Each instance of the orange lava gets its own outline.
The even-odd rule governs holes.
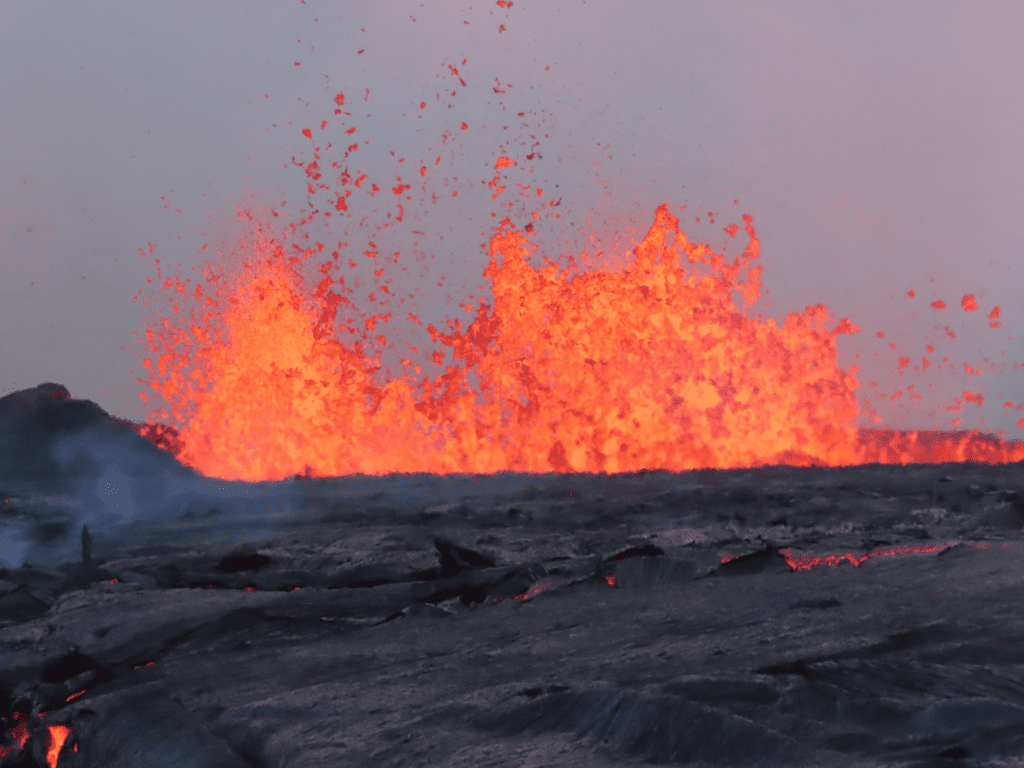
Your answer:
[[[0,764],[4,763],[4,758],[20,753],[24,748],[30,736],[26,715],[15,712],[13,718],[15,723],[14,727],[10,729],[13,745],[9,746],[0,745]],[[47,729],[47,763],[50,768],[56,768],[60,752],[69,735],[73,732],[73,728],[69,726],[59,726],[49,725]]]
[[[838,366],[837,337],[860,330],[846,319],[835,322],[824,304],[789,314],[781,324],[750,315],[762,292],[759,244],[750,215],[743,217],[748,243],[742,255],[728,259],[708,246],[691,243],[666,204],[658,208],[647,234],[633,251],[605,257],[620,268],[595,268],[603,253],[568,258],[568,268],[550,261],[535,226],[560,219],[562,198],[550,199],[533,173],[548,135],[535,123],[517,138],[503,133],[489,183],[461,182],[465,191],[480,189],[496,225],[491,231],[485,273],[494,300],[461,304],[471,321],[465,329],[457,319],[443,332],[402,310],[390,278],[413,267],[408,253],[381,253],[405,242],[414,255],[425,228],[422,208],[454,199],[459,178],[443,169],[454,135],[471,127],[451,116],[438,146],[415,158],[396,157],[394,182],[351,167],[369,140],[352,143],[359,121],[341,92],[332,99],[333,118],[301,131],[304,150],[290,164],[302,172],[308,205],[283,227],[272,227],[240,207],[239,268],[210,263],[203,285],[156,273],[173,315],[158,317],[146,330],[148,384],[170,404],[139,431],[207,476],[253,481],[360,473],[624,472],[651,469],[744,468],[776,464],[837,466],[870,463],[1009,462],[1024,459],[1024,445],[976,434],[858,430],[857,369]],[[439,373],[430,377],[408,360],[399,376],[382,365],[389,332],[407,317],[429,332]],[[315,289],[304,286],[302,265],[326,253]],[[438,107],[455,108],[460,97],[454,79],[435,94]],[[466,89],[459,67],[447,63],[447,71]],[[972,294],[961,301],[964,311],[979,309]],[[348,243],[361,238],[371,225],[376,228],[362,247]],[[981,404],[981,394],[964,392],[964,401]],[[741,228],[734,222],[723,230],[734,239]],[[287,203],[266,208],[277,219]],[[373,262],[373,276],[372,280],[360,268]],[[321,241],[339,240],[333,253]],[[997,327],[998,306],[988,318]]]
[[[231,286],[211,280],[217,296],[203,295],[207,312],[186,331],[166,324],[164,334],[151,330],[153,387],[175,406],[174,417],[182,424],[179,459],[208,475],[254,481],[288,477],[405,472],[459,473],[672,470],[749,467],[777,464],[834,466],[867,463],[930,463],[971,460],[1006,462],[1024,459],[1024,445],[979,435],[857,430],[856,367],[844,371],[837,363],[836,336],[860,330],[844,319],[832,327],[825,305],[790,314],[782,325],[750,318],[740,304],[752,304],[760,295],[759,245],[750,217],[744,217],[750,245],[731,264],[706,245],[692,245],[664,205],[630,263],[621,271],[581,271],[552,264],[538,269],[528,262],[535,245],[505,219],[491,237],[487,272],[494,296],[493,307],[481,302],[470,326],[445,334],[429,326],[434,342],[451,348],[456,363],[434,379],[395,378],[380,386],[373,381],[380,364],[359,341],[344,345],[328,323],[345,294],[327,293],[336,283],[326,276],[310,301],[304,294],[296,257],[287,257],[283,245],[261,228],[245,244],[253,259]]]
[[[47,756],[47,762],[50,768],[56,768],[60,752],[65,742],[72,731],[72,728],[68,726],[48,726],[49,734]]]
[[[824,306],[790,317],[783,328],[748,319],[736,309],[731,294],[736,288],[751,302],[759,293],[759,268],[747,269],[759,250],[749,219],[750,247],[730,266],[707,247],[691,245],[664,206],[631,264],[623,271],[568,274],[553,264],[538,270],[529,264],[530,240],[506,221],[492,237],[488,270],[495,306],[481,305],[468,329],[447,334],[428,328],[436,342],[451,347],[458,363],[434,380],[395,379],[380,387],[373,383],[376,364],[357,343],[345,347],[306,306],[294,263],[288,263],[282,246],[261,232],[248,243],[258,260],[218,304],[221,333],[214,333],[212,324],[196,325],[153,365],[155,386],[170,402],[188,404],[175,415],[183,422],[181,459],[205,473],[232,479],[277,479],[297,473],[326,476],[354,473],[542,471],[626,471],[649,468],[733,467],[816,459],[847,464],[856,451],[856,433],[843,425],[857,415],[853,375],[836,368],[834,336],[851,326],[828,332]],[[683,270],[682,259],[712,267],[705,275]]]

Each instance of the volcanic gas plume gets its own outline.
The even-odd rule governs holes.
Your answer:
[[[341,273],[357,266],[346,240],[318,267],[323,279],[308,291],[301,267],[327,251],[320,232],[356,215],[361,195],[370,199],[382,189],[346,163],[359,145],[351,144],[338,162],[325,159],[329,149],[306,128],[314,159],[292,161],[307,177],[308,206],[291,225],[274,227],[269,216],[238,209],[245,227],[236,247],[242,261],[235,270],[211,263],[202,284],[159,274],[174,317],[156,317],[147,332],[149,383],[171,406],[156,415],[179,424],[179,459],[207,475],[240,480],[277,480],[291,475],[324,476],[405,472],[459,473],[672,470],[798,465],[964,461],[1008,462],[1024,459],[1024,445],[975,434],[858,430],[857,368],[843,369],[837,361],[836,337],[860,331],[847,318],[835,322],[824,304],[789,314],[781,324],[750,315],[762,292],[760,247],[751,216],[742,216],[748,241],[741,255],[730,259],[708,246],[691,243],[666,204],[658,208],[648,232],[619,269],[595,268],[584,253],[562,265],[548,258],[533,222],[556,209],[539,188],[516,182],[520,199],[506,204],[490,236],[485,273],[494,299],[462,306],[472,317],[465,329],[457,319],[443,332],[409,311],[407,320],[427,329],[441,371],[432,377],[407,360],[402,375],[381,375],[381,357],[397,307],[383,273],[400,266],[401,253],[385,260],[373,238],[360,256],[374,260],[374,291]],[[521,162],[501,151],[487,193],[494,201],[512,186]],[[403,226],[412,186],[397,176],[395,209],[377,231]],[[418,162],[425,204],[430,163]],[[350,117],[338,93],[335,114]],[[739,224],[724,229],[735,240]]]

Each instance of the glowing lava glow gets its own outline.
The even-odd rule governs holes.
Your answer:
[[[731,264],[706,245],[692,245],[663,205],[629,265],[618,272],[532,267],[528,260],[534,245],[506,219],[492,235],[487,272],[494,294],[493,308],[481,302],[470,327],[447,334],[428,328],[435,342],[450,347],[457,362],[435,379],[394,379],[381,386],[373,382],[380,363],[358,343],[344,346],[327,326],[344,294],[328,293],[329,277],[316,289],[312,306],[303,294],[297,257],[287,257],[283,246],[260,228],[245,244],[253,260],[231,286],[210,278],[217,296],[203,296],[208,311],[185,332],[165,323],[166,334],[150,331],[150,342],[161,354],[151,366],[155,388],[176,406],[174,416],[182,423],[180,459],[210,476],[256,481],[300,474],[323,476],[401,472],[490,473],[503,470],[617,472],[641,470],[752,467],[775,464],[812,465],[962,461],[973,452],[982,460],[1015,461],[1024,457],[1021,444],[992,445],[992,439],[962,435],[930,440],[915,433],[857,432],[856,369],[844,370],[837,365],[836,336],[860,330],[845,319],[830,329],[828,308],[818,305],[788,316],[783,325],[749,318],[733,299],[752,304],[760,295],[759,245],[750,217],[744,217],[750,245]]]
[[[23,749],[30,735],[30,733],[27,723],[27,716],[22,713],[16,712],[13,715],[14,724],[9,730],[12,745],[6,745],[0,744],[0,764],[7,757],[18,753]]]
[[[791,549],[780,549],[779,552],[784,558],[792,571],[809,570],[813,567],[823,565],[834,567],[844,562],[848,562],[858,567],[868,560],[874,557],[899,555],[904,554],[941,552],[958,545],[960,541],[953,541],[939,544],[894,546],[873,550],[860,556],[849,552],[839,555],[816,555],[798,552]],[[985,544],[977,542],[970,542],[977,549],[1001,549],[1013,551],[1022,551],[1022,546],[1010,544]],[[728,562],[731,558],[722,557],[722,563]]]
[[[9,731],[10,737],[13,744],[10,746],[0,745],[0,765],[4,762],[5,758],[19,754],[24,748],[30,736],[30,732],[27,722],[27,716],[16,711],[13,715],[14,725]],[[49,768],[56,768],[61,750],[69,735],[73,732],[73,728],[69,726],[59,726],[49,725],[47,729],[47,751],[46,758]],[[77,744],[74,751],[77,752]],[[49,714],[44,712],[40,715]]]
[[[456,364],[435,380],[392,380],[380,388],[372,383],[377,361],[321,332],[322,318],[306,309],[294,264],[288,264],[282,247],[260,233],[250,244],[260,258],[220,305],[223,333],[193,325],[192,338],[201,341],[158,358],[156,387],[170,402],[190,405],[181,436],[183,461],[217,477],[257,480],[301,473],[330,476],[352,473],[542,471],[628,471],[650,468],[745,467],[776,463],[855,463],[860,455],[851,421],[857,414],[853,374],[836,367],[835,335],[854,330],[846,321],[830,332],[823,305],[789,317],[782,328],[747,318],[733,303],[734,289],[749,303],[759,296],[758,242],[748,217],[749,249],[730,265],[706,246],[691,245],[664,205],[629,266],[619,272],[571,273],[552,264],[538,270],[527,262],[532,247],[527,237],[504,222],[492,236],[487,276],[494,290],[494,308],[482,304],[467,330],[444,335],[430,327],[433,339],[452,348]],[[705,273],[684,270],[681,260],[710,267]]]
[[[65,742],[72,731],[71,727],[65,726],[48,726],[49,734],[47,756],[47,761],[50,768],[56,768],[58,761],[60,752]]]
[[[428,376],[409,360],[398,377],[381,363],[399,301],[390,286],[391,273],[408,272],[407,255],[384,256],[376,242],[408,243],[415,251],[422,205],[457,198],[456,176],[443,178],[441,147],[410,163],[420,193],[418,210],[412,183],[367,181],[369,174],[349,167],[361,143],[347,144],[340,159],[330,161],[331,135],[347,143],[358,128],[341,92],[333,98],[333,119],[300,131],[307,150],[290,164],[302,171],[309,206],[284,227],[272,227],[240,206],[239,268],[211,264],[199,286],[156,272],[174,315],[158,317],[146,330],[148,384],[169,403],[142,432],[206,475],[252,481],[362,473],[624,472],[649,469],[742,468],[776,464],[815,465],[965,461],[1009,462],[1024,459],[1024,446],[976,434],[858,431],[857,369],[838,366],[836,337],[860,330],[845,319],[835,322],[820,303],[777,323],[750,316],[761,294],[760,246],[750,216],[743,217],[748,243],[742,255],[728,259],[708,246],[691,243],[666,204],[657,209],[647,234],[631,252],[610,254],[621,269],[598,268],[585,252],[562,266],[548,259],[534,224],[560,218],[561,198],[550,200],[532,175],[544,134],[537,126],[513,153],[503,137],[483,199],[495,203],[485,276],[494,300],[463,304],[472,322],[449,321],[446,333],[406,313],[429,333],[439,374]],[[301,268],[311,257],[326,253],[317,287],[307,291]],[[350,232],[377,217],[365,250],[349,246]],[[360,289],[359,264],[373,263],[373,290]],[[435,100],[452,110],[458,94],[454,81]],[[741,229],[735,222],[724,230],[733,239]],[[447,129],[439,142],[445,148],[455,133]],[[964,392],[965,401],[981,403],[980,394]],[[333,252],[318,240],[340,239]],[[446,66],[464,88],[459,67]],[[159,425],[161,419],[177,424],[177,433]]]

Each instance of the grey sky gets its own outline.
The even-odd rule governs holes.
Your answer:
[[[589,213],[601,242],[650,225],[656,205],[669,202],[692,238],[722,244],[722,226],[751,213],[760,239],[771,316],[822,303],[861,326],[862,333],[840,341],[840,364],[861,364],[859,398],[914,383],[927,399],[911,411],[878,405],[891,426],[922,428],[960,416],[964,427],[1012,428],[1021,414],[1006,415],[1001,403],[1024,398],[1015,361],[1024,357],[1013,332],[1022,320],[1019,264],[1024,252],[1024,104],[1019,83],[1024,55],[1017,39],[1024,8],[1013,3],[943,2],[544,2],[517,0],[508,12],[492,3],[152,2],[0,2],[0,394],[52,379],[116,414],[141,419],[150,409],[140,401],[131,331],[145,328],[143,309],[131,301],[154,271],[138,251],[152,241],[163,260],[189,268],[203,263],[202,243],[229,232],[231,216],[250,190],[261,199],[301,200],[301,176],[281,165],[304,148],[298,130],[327,115],[332,94],[371,91],[360,126],[372,140],[359,165],[386,180],[397,169],[389,151],[416,157],[464,119],[472,125],[447,163],[451,174],[484,178],[502,137],[495,79],[513,86],[500,98],[509,112],[526,111],[549,135],[537,177],[564,197],[566,216],[540,236],[556,258]],[[443,290],[426,280],[419,295],[427,314],[441,318],[451,286],[474,288],[485,265],[479,234],[489,225],[486,203],[473,199],[428,210],[419,226],[438,236],[431,275],[449,277]],[[466,82],[452,110],[431,109],[416,123],[416,105],[436,92],[439,75],[464,58]],[[894,375],[900,354],[919,364],[929,340],[958,370]],[[925,415],[965,389],[982,391],[987,401],[956,414]],[[960,362],[989,370],[987,359],[1005,372],[967,377]],[[974,293],[982,312],[964,314],[959,299]],[[722,213],[714,226],[694,222],[702,208]],[[1002,328],[990,329],[984,315],[1000,305]]]

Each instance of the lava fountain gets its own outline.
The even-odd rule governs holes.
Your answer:
[[[409,312],[407,319],[428,331],[439,372],[431,377],[407,360],[401,375],[382,374],[381,356],[397,303],[384,274],[400,264],[400,253],[384,258],[374,236],[360,256],[344,241],[331,253],[322,234],[357,218],[360,202],[390,190],[396,201],[376,230],[404,233],[414,186],[399,175],[394,186],[366,182],[369,174],[348,168],[359,142],[348,144],[341,159],[328,163],[327,146],[307,127],[312,160],[291,160],[304,174],[308,204],[287,227],[271,227],[269,217],[240,209],[239,266],[230,270],[210,262],[201,285],[156,273],[173,312],[153,319],[146,332],[148,383],[170,404],[153,418],[178,424],[176,436],[151,423],[147,436],[172,437],[179,459],[208,476],[253,481],[360,473],[626,472],[649,469],[745,468],[776,464],[837,466],[865,463],[1008,462],[1024,459],[1024,446],[975,433],[930,433],[858,430],[857,369],[838,366],[836,337],[860,330],[846,319],[835,321],[824,304],[789,314],[781,324],[750,315],[762,292],[760,248],[751,216],[743,216],[747,247],[731,261],[708,245],[691,243],[666,204],[658,208],[648,232],[619,269],[595,268],[584,251],[561,265],[545,257],[533,222],[553,215],[561,201],[548,200],[523,169],[537,154],[539,131],[518,159],[501,144],[486,194],[494,201],[517,188],[519,200],[499,204],[487,249],[491,300],[462,305],[472,318],[465,328],[457,319],[443,332]],[[418,161],[422,198],[437,201],[440,181],[427,188],[441,154]],[[354,257],[373,260],[374,289],[367,295],[354,274]],[[327,252],[316,288],[307,290],[301,266]],[[340,92],[334,99],[335,117],[351,118]],[[741,229],[735,222],[724,230],[734,240]]]
[[[929,440],[918,435],[857,430],[856,367],[845,370],[837,364],[836,337],[860,330],[845,319],[835,324],[822,304],[788,316],[782,325],[749,317],[745,309],[760,297],[759,243],[750,216],[744,217],[748,246],[731,264],[706,245],[692,245],[666,206],[661,206],[629,265],[618,271],[531,266],[532,238],[505,219],[491,237],[486,275],[493,290],[493,306],[481,301],[465,330],[455,323],[449,334],[427,327],[436,344],[449,347],[456,362],[435,378],[407,376],[376,384],[379,361],[360,340],[344,345],[330,329],[333,311],[346,297],[328,290],[337,283],[327,275],[312,295],[320,311],[306,299],[295,258],[261,226],[245,242],[252,259],[235,281],[208,274],[213,291],[193,295],[205,310],[186,331],[169,325],[148,331],[157,359],[148,361],[156,390],[176,406],[173,415],[182,425],[180,459],[208,475],[254,481],[303,474],[317,476],[403,472],[463,473],[671,470],[752,467],[774,464],[839,466],[870,462],[1015,461],[1024,458],[1024,447],[970,434]],[[364,320],[372,334],[375,319]],[[179,281],[171,285],[187,297]]]

